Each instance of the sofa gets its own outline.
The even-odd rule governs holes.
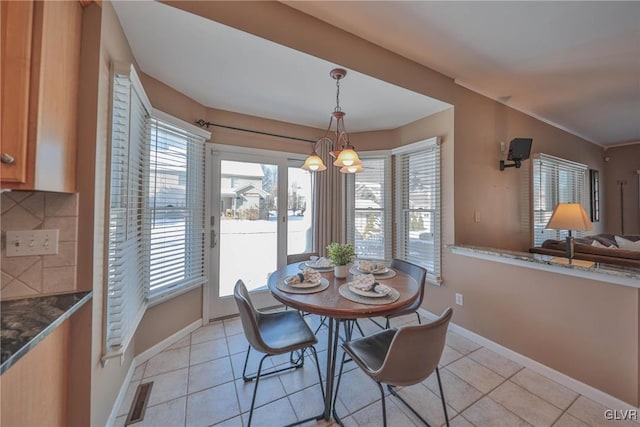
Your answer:
[[[632,250],[620,248],[615,235],[602,233],[594,235],[578,237],[574,238],[574,258],[578,259],[623,266],[640,268],[640,249],[636,250]],[[566,257],[566,245],[565,240],[556,240],[550,239],[543,242],[542,246],[530,248],[528,252],[562,257]],[[621,237],[632,242],[636,242],[640,240],[640,235],[622,235]]]

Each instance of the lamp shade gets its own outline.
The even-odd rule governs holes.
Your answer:
[[[336,159],[333,164],[340,167],[351,166],[355,166],[361,164],[360,160],[357,154],[351,145],[347,145],[340,153]]]
[[[320,157],[314,151],[305,161],[301,168],[304,170],[308,170],[313,172],[318,171],[322,171],[327,169],[324,163]]]
[[[578,203],[559,203],[555,208],[551,217],[545,228],[547,229],[564,230],[587,231],[592,230],[593,226],[583,206]]]
[[[351,166],[345,166],[341,168],[340,169],[340,173],[350,174],[359,173],[363,171],[364,170],[362,166],[360,165],[353,165]]]

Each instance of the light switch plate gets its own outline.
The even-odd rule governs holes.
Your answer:
[[[48,230],[6,231],[6,257],[42,255],[54,255],[58,253],[58,239],[59,229],[51,229]]]

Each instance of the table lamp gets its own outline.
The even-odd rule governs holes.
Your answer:
[[[568,230],[568,235],[566,238],[566,254],[570,265],[574,254],[574,240],[572,235],[572,231],[588,231],[593,229],[593,225],[590,220],[583,206],[578,203],[561,203],[557,204],[549,221],[544,229]]]

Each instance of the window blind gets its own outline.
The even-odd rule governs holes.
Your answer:
[[[148,232],[145,226],[145,209],[143,195],[148,187],[148,157],[149,115],[145,96],[140,87],[135,84],[130,73],[115,73],[113,81],[112,121],[111,142],[109,224],[106,317],[106,332],[105,337],[107,354],[120,354],[129,342],[144,312],[146,304],[146,287],[141,285],[148,281],[148,262],[145,243],[148,239]]]
[[[436,138],[432,139],[394,150],[396,174],[396,257],[425,267],[431,280],[439,282],[441,269],[440,265],[441,251],[440,197],[441,193],[440,184],[440,148]]]
[[[150,222],[149,260],[150,265],[149,292],[150,298],[186,285],[204,281],[205,186],[205,143],[203,138],[166,122],[153,118],[151,122],[150,173],[148,199]]]
[[[350,200],[354,200],[350,205],[350,217],[348,223],[348,240],[354,244],[357,256],[363,259],[390,260],[392,256],[391,209],[391,200],[390,196],[391,176],[389,156],[379,157],[371,157],[361,152],[361,158],[365,164],[364,171],[356,175],[349,183]]]
[[[587,166],[582,164],[540,153],[534,156],[532,177],[533,183],[533,226],[534,246],[541,246],[546,239],[564,239],[568,234],[567,230],[550,230],[544,229],[558,203],[581,203],[588,212],[586,186],[586,176]]]

